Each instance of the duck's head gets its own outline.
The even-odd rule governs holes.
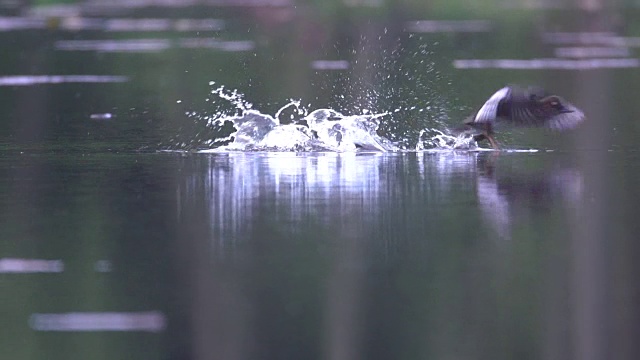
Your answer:
[[[555,95],[551,95],[543,98],[539,101],[541,105],[551,113],[561,114],[562,113],[569,113],[574,112],[575,107],[571,106],[570,104],[560,97]]]
[[[542,126],[556,130],[563,130],[570,129],[575,127],[584,120],[584,114],[576,107],[561,97],[556,95],[550,95],[541,98],[535,101],[536,105],[532,107],[532,112],[538,119]]]

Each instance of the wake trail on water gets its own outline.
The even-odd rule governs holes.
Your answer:
[[[324,108],[311,110],[301,104],[300,100],[290,100],[273,115],[265,114],[259,111],[236,90],[228,90],[222,85],[210,91],[214,100],[227,102],[227,108],[206,116],[202,116],[194,112],[186,113],[190,117],[195,117],[200,122],[205,122],[208,128],[220,130],[215,137],[202,140],[195,146],[187,146],[185,142],[176,144],[173,151],[222,152],[355,152],[361,151],[392,152],[414,151],[427,152],[456,151],[492,151],[492,149],[478,147],[472,136],[467,134],[456,136],[449,135],[443,130],[428,128],[421,130],[417,140],[396,142],[377,134],[382,121],[390,121],[394,111],[375,113],[363,109],[361,114],[348,115],[336,110]],[[412,142],[415,146],[401,145]],[[216,83],[210,82],[210,87]],[[226,127],[227,133],[222,133]]]

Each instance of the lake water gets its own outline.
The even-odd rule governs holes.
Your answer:
[[[561,21],[567,11],[500,9],[499,15],[434,4],[438,17],[419,5],[386,9],[377,6],[295,7],[290,5],[168,8],[100,7],[90,3],[61,9],[31,9],[26,16],[0,18],[0,41],[7,50],[0,64],[0,299],[2,359],[24,359],[636,359],[640,352],[635,336],[640,329],[638,262],[640,155],[637,138],[638,90],[636,11],[625,9]],[[455,150],[432,141],[443,131],[456,125],[500,87],[510,83],[537,84],[561,94],[583,110],[588,120],[577,130],[561,134],[540,130],[504,129],[497,136],[505,151]],[[390,141],[363,150],[335,144],[318,149],[285,148],[286,136],[256,151],[223,151],[234,130],[230,120],[245,119],[246,113],[281,124],[298,121],[323,108],[376,129],[373,133]]]

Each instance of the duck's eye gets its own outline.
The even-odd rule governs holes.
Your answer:
[[[559,100],[555,99],[549,99],[546,101],[546,105],[551,108],[558,109],[562,109],[563,107]]]

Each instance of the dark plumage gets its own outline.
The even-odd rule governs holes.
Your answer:
[[[570,129],[575,127],[585,119],[583,112],[559,96],[550,94],[538,87],[523,88],[515,86],[506,86],[492,95],[478,111],[464,122],[465,130],[474,130],[479,133],[474,135],[474,141],[488,140],[494,149],[498,149],[497,143],[493,137],[494,133],[494,125],[501,123],[509,123],[517,126],[544,127],[560,131]]]

